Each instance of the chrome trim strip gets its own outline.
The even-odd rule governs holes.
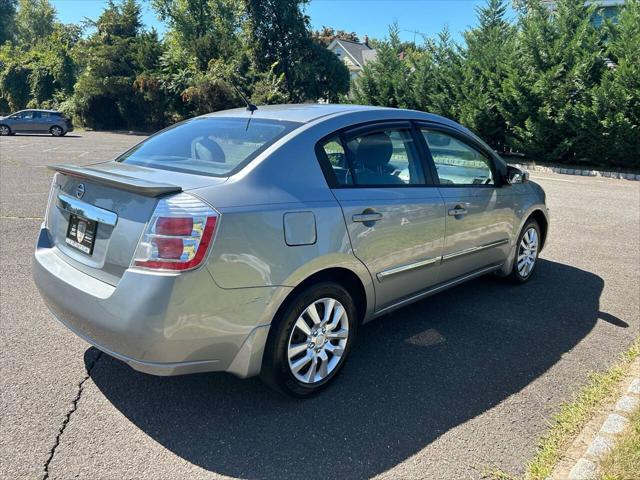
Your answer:
[[[117,222],[118,217],[116,213],[95,206],[74,198],[65,194],[61,193],[58,196],[57,206],[61,209],[73,214],[78,215],[87,219],[111,226],[115,226]]]
[[[419,268],[441,262],[441,257],[439,256],[437,257],[431,258],[423,260],[413,263],[391,268],[378,273],[377,272],[377,277],[380,282],[389,277],[396,274]]]
[[[508,239],[504,239],[498,241],[483,245],[466,249],[456,252],[442,256],[442,260],[443,262],[448,260],[469,254],[510,243]]]
[[[489,266],[466,275],[436,286],[400,301],[375,312],[376,317],[400,307],[436,293],[440,291],[464,282],[478,276],[500,269],[503,264],[494,264],[496,265]]]

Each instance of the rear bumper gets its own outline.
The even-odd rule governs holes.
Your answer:
[[[205,268],[182,274],[156,274],[133,269],[127,270],[115,287],[94,278],[74,268],[64,260],[64,254],[51,244],[47,230],[43,228],[40,233],[33,263],[34,280],[46,304],[56,318],[77,335],[106,353],[122,360],[137,370],[158,375],[174,375],[210,371],[228,371],[242,377],[254,376],[259,372],[270,323],[281,300],[288,292],[286,287],[271,287],[225,290],[217,286]]]

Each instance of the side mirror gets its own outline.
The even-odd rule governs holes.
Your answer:
[[[526,183],[529,179],[529,173],[518,168],[508,165],[505,179],[506,183],[510,185],[517,184]]]

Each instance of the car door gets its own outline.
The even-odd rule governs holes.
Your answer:
[[[374,280],[377,310],[383,309],[410,295],[437,283],[445,228],[443,200],[436,186],[432,184],[426,172],[420,149],[415,140],[415,131],[409,122],[371,125],[331,136],[320,142],[316,149],[335,196],[342,208],[354,254],[366,265]]]
[[[28,110],[15,114],[15,119],[12,128],[13,132],[28,132],[32,131],[33,127],[33,120],[34,112]]]
[[[47,112],[39,112],[35,111],[34,114],[32,124],[32,131],[41,133],[48,132],[50,124],[50,114]]]
[[[428,148],[432,162],[430,166],[433,170],[439,185],[439,190],[444,200],[446,213],[446,233],[442,256],[441,279],[445,281],[485,269],[490,269],[503,263],[509,254],[513,236],[515,219],[513,197],[500,187],[501,180],[491,154],[471,138],[456,130],[437,125],[421,125],[419,129]]]

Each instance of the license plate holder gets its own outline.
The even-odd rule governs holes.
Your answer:
[[[80,216],[74,214],[70,214],[69,222],[65,242],[75,249],[80,251],[88,255],[92,255],[97,233],[97,222],[92,220],[86,219]]]

